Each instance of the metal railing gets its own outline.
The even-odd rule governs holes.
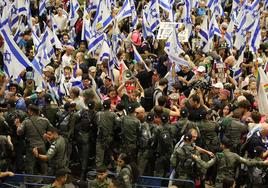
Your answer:
[[[42,182],[55,179],[55,177],[51,176],[32,175],[26,174],[15,174],[14,176],[10,177],[3,178],[0,182],[0,188],[9,188],[7,187],[16,188],[27,188],[27,186],[33,186],[40,187],[47,184],[41,183],[39,183],[29,182],[28,178],[38,178],[44,181],[42,181]],[[150,188],[167,188],[168,186],[169,180],[170,182],[171,180],[174,185],[182,184],[195,188],[195,184],[194,182],[190,180],[174,179],[158,177],[146,176],[140,176],[134,186],[135,187],[139,188],[143,187]],[[91,171],[89,172],[90,176],[93,176],[97,174],[96,171]],[[109,172],[109,175],[114,176],[117,174]]]
[[[40,187],[47,184],[43,183],[38,183],[32,182],[27,179],[32,178],[43,180],[42,181],[42,182],[47,181],[51,181],[55,179],[55,177],[53,176],[45,176],[39,175],[21,174],[15,174],[14,176],[2,178],[0,181],[0,187],[7,188],[7,187],[20,188],[25,188],[28,186],[35,186]]]
[[[179,185],[183,184],[185,186],[195,188],[195,184],[194,182],[190,180],[174,179],[160,177],[144,176],[140,176],[138,179],[137,184],[136,182],[135,187],[142,187],[159,188],[167,188],[170,180],[171,182],[172,180],[173,185]]]

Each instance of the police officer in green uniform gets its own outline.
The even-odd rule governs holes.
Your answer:
[[[155,176],[162,177],[167,177],[169,171],[170,163],[170,157],[172,153],[174,144],[173,141],[174,136],[172,133],[171,127],[169,123],[169,115],[166,113],[162,113],[161,116],[161,121],[162,121],[161,125],[156,128],[155,131],[153,141],[153,147],[156,147],[156,153],[155,172]]]
[[[219,127],[218,123],[211,120],[209,120],[209,114],[205,114],[207,113],[203,114],[205,116],[201,121],[197,123],[197,126],[199,130],[200,136],[200,144],[199,146],[214,153],[218,152],[219,151],[220,143],[217,133],[218,131],[219,133]]]
[[[128,114],[122,118],[121,125],[122,132],[123,138],[123,144],[122,151],[126,152],[128,154],[132,157],[131,161],[137,161],[137,149],[138,135],[140,127],[140,121],[135,117],[136,113],[135,111],[136,107],[132,104],[130,104],[127,108]]]
[[[95,118],[96,114],[95,107],[95,101],[91,100],[90,100],[87,105],[88,109],[83,109],[79,114],[79,119],[77,124],[75,127],[75,135],[76,143],[80,155],[79,155],[81,162],[81,169],[82,167],[81,178],[83,179],[85,178],[86,172],[88,166],[89,158],[90,156],[92,159],[92,154],[96,153],[95,152],[95,148],[96,144],[96,127]]]
[[[96,117],[96,121],[98,132],[97,130],[96,150],[96,166],[98,167],[104,164],[107,165],[110,163],[111,159],[112,148],[110,147],[113,140],[113,136],[117,123],[117,115],[113,112],[110,111],[111,104],[111,100],[105,100],[103,103],[103,111],[101,111],[97,112]]]
[[[19,118],[17,118],[15,122],[17,127],[17,134],[20,135],[24,135],[26,139],[26,173],[29,174],[35,174],[36,170],[37,164],[41,166],[40,174],[45,175],[47,174],[47,166],[46,162],[38,160],[35,158],[32,152],[33,148],[38,148],[38,152],[41,154],[45,154],[46,152],[46,143],[44,139],[43,140],[43,136],[46,132],[48,130],[52,127],[48,119],[39,116],[39,109],[37,106],[33,105],[29,105],[28,110],[28,112],[29,118],[25,119],[21,124]]]
[[[54,104],[50,103],[52,102],[52,96],[50,94],[46,93],[44,97],[45,99],[45,103],[44,107],[43,107],[41,112],[50,122],[54,127],[56,124],[57,117],[57,113],[59,110],[58,106],[56,105],[58,104]]]
[[[25,147],[26,149],[24,137],[21,135],[17,135],[17,128],[15,122],[16,118],[19,118],[21,123],[27,116],[27,115],[25,111],[15,109],[15,102],[9,101],[8,102],[9,106],[8,111],[4,112],[3,117],[1,117],[0,122],[1,129],[1,133],[6,135],[10,135],[12,139],[12,143],[14,144],[14,152],[15,154],[13,160],[10,165],[12,165],[14,170],[18,173],[24,171],[24,164],[23,156],[25,152]]]
[[[242,135],[246,133],[247,133],[248,129],[247,125],[242,123],[240,120],[242,118],[243,114],[244,111],[241,109],[238,109],[234,110],[230,126],[226,127],[224,135],[226,138],[230,139],[230,140],[232,144],[231,148],[230,148],[232,152],[239,153],[240,147],[240,140]]]
[[[143,113],[138,111],[140,108],[144,110],[142,107],[139,107],[139,109],[135,109],[140,113],[136,115],[141,122],[141,126],[139,131],[138,142],[138,164],[139,170],[141,175],[152,175],[154,174],[150,173],[152,166],[149,165],[151,161],[150,160],[151,157],[150,157],[153,152],[151,147],[153,135],[153,130],[154,126],[152,122],[153,120],[153,115],[152,113],[147,115],[145,118],[143,114],[143,119],[139,118]]]
[[[78,115],[76,112],[76,104],[74,103],[69,103],[69,102],[64,105],[64,110],[58,112],[58,120],[56,126],[59,131],[59,134],[64,138],[65,142],[67,157],[68,161],[69,161],[71,156],[73,143],[74,135],[74,130],[76,122],[79,116]]]
[[[51,143],[50,147],[46,153],[47,154],[40,154],[38,149],[37,147],[33,148],[32,152],[36,159],[40,160],[41,161],[48,161],[49,165],[49,171],[48,175],[55,175],[55,173],[56,171],[67,167],[67,159],[66,150],[65,141],[63,137],[59,135],[57,128],[53,127],[49,129],[45,135],[46,139]]]
[[[173,152],[170,159],[171,165],[172,168],[175,169],[175,174],[174,178],[177,179],[190,180],[194,181],[196,185],[200,185],[203,183],[204,185],[203,177],[206,172],[207,169],[215,163],[215,158],[214,158],[207,162],[202,161],[200,158],[200,152],[198,151],[202,151],[202,147],[201,149],[197,147],[196,147],[194,143],[196,139],[198,134],[196,129],[190,129],[183,137],[183,142],[176,147]],[[180,184],[177,184],[183,187],[191,187],[193,186],[188,183],[184,183]],[[197,156],[195,157],[192,156]]]
[[[97,173],[97,175],[96,179],[95,179],[91,182],[90,183],[88,188],[108,188],[111,183],[111,179],[109,178],[108,177],[107,168],[105,166],[101,166],[96,169]]]
[[[176,141],[180,141],[179,140],[183,134],[184,135],[190,128],[188,127],[189,123],[188,117],[189,113],[187,109],[188,108],[182,108],[180,111],[180,118],[175,125],[177,129],[178,133],[177,131],[176,137]]]
[[[222,188],[222,183],[224,178],[226,177],[235,178],[236,167],[240,164],[242,163],[248,166],[266,166],[268,165],[268,161],[261,161],[246,159],[233,152],[230,151],[230,149],[233,143],[228,138],[224,137],[221,141],[221,146],[222,152],[216,154],[217,162],[217,167],[218,167],[217,171],[216,184],[216,188]]]

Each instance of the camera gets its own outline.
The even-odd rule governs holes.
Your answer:
[[[212,87],[210,83],[206,81],[198,80],[198,81],[194,83],[193,88],[193,89],[197,90],[195,89],[200,89],[204,90],[209,91]]]

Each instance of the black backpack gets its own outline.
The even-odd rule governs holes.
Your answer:
[[[154,99],[156,95],[160,92],[162,93],[162,91],[160,89],[156,88],[153,86],[152,87],[146,88],[144,91],[144,98],[141,102],[142,107],[146,110],[144,111],[150,111],[154,106],[155,101],[154,100],[156,99]]]
[[[163,129],[160,129],[159,132],[159,142],[158,140],[159,147],[158,145],[159,149],[159,150],[163,151],[167,151],[167,152],[172,150],[173,142],[172,136],[170,131],[168,127],[163,127]]]

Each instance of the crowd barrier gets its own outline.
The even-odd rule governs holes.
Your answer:
[[[15,174],[14,176],[10,177],[6,177],[1,179],[0,182],[0,188],[27,188],[28,186],[32,186],[41,187],[47,184],[41,183],[33,183],[26,180],[30,178],[39,179],[46,182],[47,181],[54,181],[52,180],[56,178],[52,176],[30,175],[28,174]]]
[[[34,183],[28,182],[27,178],[38,178],[44,181],[50,181],[54,179],[56,177],[50,176],[31,175],[27,174],[16,174],[12,177],[8,177],[1,179],[0,184],[0,188],[26,188],[29,186],[41,187],[46,184],[38,183]],[[173,179],[159,177],[145,176],[139,176],[137,183],[133,186],[136,188],[167,188],[170,181],[172,181],[175,185],[178,184],[184,183],[184,185],[191,186],[192,188],[196,188],[194,182],[189,180]],[[91,171],[88,173],[90,177],[96,176],[96,171]],[[111,176],[116,176],[117,174],[111,172],[107,173]],[[88,183],[92,180],[88,179]]]

